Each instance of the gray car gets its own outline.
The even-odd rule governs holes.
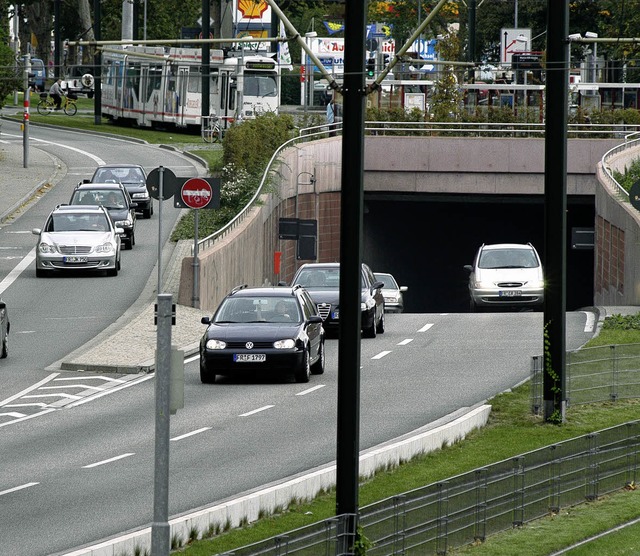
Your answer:
[[[38,228],[32,230],[33,234],[38,236],[35,263],[37,277],[42,277],[57,271],[78,271],[95,270],[106,271],[107,275],[116,276],[121,267],[121,236],[125,231],[115,226],[106,208],[95,205],[84,206],[80,205],[59,205],[49,215],[42,229]]]
[[[483,244],[478,250],[472,265],[465,265],[464,269],[469,273],[470,312],[485,309],[510,308],[525,308],[542,309],[544,297],[544,280],[541,259],[531,243],[524,244],[504,243],[502,244]]]
[[[404,309],[404,304],[403,293],[409,290],[407,286],[400,286],[394,277],[394,276],[388,273],[374,272],[375,279],[383,283],[382,293],[385,300],[385,311],[392,313],[402,313]]]

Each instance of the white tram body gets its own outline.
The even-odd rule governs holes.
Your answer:
[[[103,49],[101,94],[102,114],[112,120],[127,120],[144,127],[160,124],[180,127],[195,126],[200,127],[202,114],[202,50],[198,48],[179,48],[136,46]],[[278,111],[280,98],[277,65],[273,59],[259,55],[248,55],[225,57],[222,50],[210,49],[209,116],[218,116],[223,128],[238,119],[253,118],[261,113]]]

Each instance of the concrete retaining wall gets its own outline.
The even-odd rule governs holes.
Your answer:
[[[599,162],[597,169],[598,186],[596,190],[596,221],[595,232],[596,254],[594,264],[594,304],[604,306],[640,306],[640,258],[637,253],[640,242],[640,213],[628,201],[628,197],[620,192]],[[640,147],[633,147],[622,151],[611,157],[606,162],[609,168],[624,173],[634,160],[640,157]]]

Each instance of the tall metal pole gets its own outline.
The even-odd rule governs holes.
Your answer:
[[[345,3],[345,58],[343,94],[344,107],[342,145],[341,198],[340,265],[340,332],[338,362],[336,514],[352,514],[355,518],[348,521],[345,538],[353,537],[357,528],[359,460],[360,404],[361,280],[364,193],[363,188],[364,144],[363,132],[366,94],[365,71],[366,44],[366,3],[353,1]]]
[[[158,166],[159,178],[159,195],[158,199],[159,203],[158,226],[158,249],[157,256],[158,260],[157,264],[158,268],[157,285],[157,292],[159,295],[162,291],[162,208],[164,197],[163,185],[164,179],[164,166]]]
[[[155,395],[155,441],[154,464],[154,501],[151,546],[151,556],[168,556],[170,552],[170,527],[168,522],[169,480],[170,408],[171,335],[172,309],[172,294],[159,294],[157,306],[157,337],[156,360]]]
[[[30,110],[30,102],[31,88],[29,85],[29,75],[31,72],[31,65],[30,54],[27,53],[24,58],[24,94],[23,131],[23,167],[28,169],[29,159],[29,132]]]
[[[569,53],[568,32],[569,10],[568,0],[547,0],[548,9],[547,35],[546,88],[547,114],[545,122],[545,180],[544,259],[545,275],[543,360],[544,364],[543,383],[544,417],[549,422],[564,422],[566,406],[566,249],[567,242],[566,225],[566,197],[568,93],[568,67]]]
[[[202,44],[202,95],[201,116],[204,118],[210,116],[210,50],[211,46],[209,42]],[[204,39],[208,39],[210,34],[210,0],[202,0],[202,33]]]
[[[194,252],[192,265],[193,277],[192,307],[196,308],[200,308],[199,289],[199,254],[198,249],[199,217],[200,209],[194,209]]]
[[[477,0],[468,0],[468,43],[467,62],[474,62],[476,46],[476,4]],[[469,70],[468,79],[468,83],[473,83],[475,76],[475,68],[471,67]]]

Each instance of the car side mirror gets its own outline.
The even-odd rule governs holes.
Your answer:
[[[285,281],[279,281],[277,285],[280,286],[288,286],[287,282]]]
[[[211,322],[210,317],[206,316],[205,316],[201,318],[201,323],[207,325],[209,325]]]
[[[401,292],[405,293],[404,292],[408,291],[408,287],[406,286],[400,286],[400,292]]]
[[[35,235],[40,235],[42,230],[39,228],[35,228],[33,229],[32,230],[32,234]]]
[[[472,265],[464,265],[463,269],[468,272],[470,273],[474,270],[473,269]]]
[[[125,234],[125,232],[123,228],[117,227],[115,229],[115,233],[121,236]]]
[[[308,320],[308,324],[311,324],[322,323],[323,321],[322,317],[321,317],[317,315],[311,315]]]
[[[138,207],[138,203],[136,202],[131,202],[130,205],[131,208],[136,208]]]

